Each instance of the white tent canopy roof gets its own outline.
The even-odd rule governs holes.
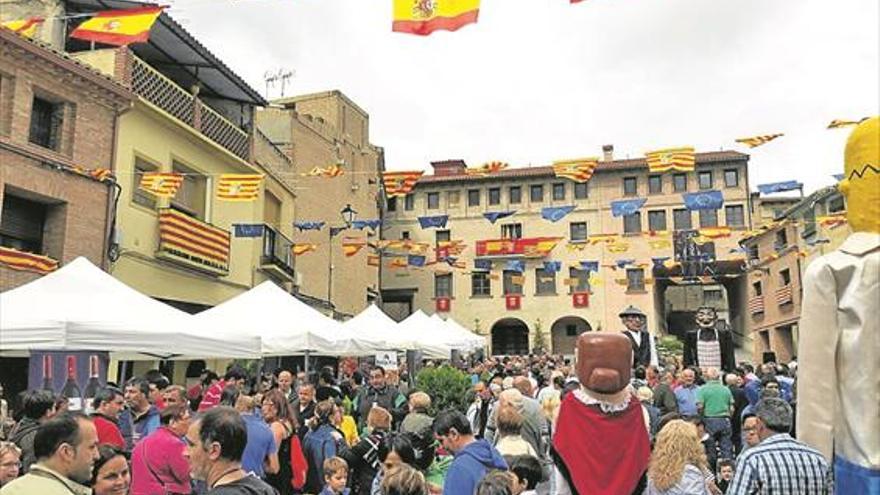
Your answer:
[[[464,343],[454,335],[442,321],[430,318],[419,309],[399,324],[399,330],[409,341],[407,349],[421,350],[425,357],[446,359],[450,358],[452,348],[459,349],[464,347]]]
[[[360,347],[367,350],[405,350],[408,343],[398,328],[398,324],[373,303],[359,314],[341,325],[352,332],[353,337]]]
[[[350,331],[334,320],[322,314],[283,290],[271,281],[266,281],[246,292],[193,317],[214,335],[247,335],[260,337],[262,342],[262,355],[267,356],[292,355],[305,353],[342,355],[359,353],[350,336]]]
[[[439,321],[446,325],[457,337],[468,343],[466,350],[471,351],[486,347],[486,340],[484,336],[481,336],[467,329],[451,318],[445,319],[445,320],[435,313],[431,318]]]
[[[0,354],[21,354],[31,350],[81,350],[110,351],[116,359],[187,359],[216,357],[233,358],[251,358],[259,356],[260,342],[258,338],[240,336],[218,339],[198,331],[192,316],[137,291],[98,268],[82,256],[54,272],[25,285],[0,294]]]

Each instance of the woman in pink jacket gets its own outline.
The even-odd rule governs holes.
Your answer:
[[[188,462],[184,456],[185,445],[184,436],[188,429],[190,421],[190,412],[185,405],[174,405],[165,408],[160,414],[161,427],[153,433],[141,440],[133,449],[131,459],[132,482],[130,495],[179,494],[189,495],[192,491]]]

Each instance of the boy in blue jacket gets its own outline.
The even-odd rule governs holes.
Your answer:
[[[454,454],[454,459],[447,473],[443,488],[443,495],[457,495],[474,493],[478,484],[488,471],[496,469],[507,470],[508,466],[498,451],[484,439],[476,439],[471,429],[470,423],[465,415],[459,411],[449,410],[440,413],[434,421],[433,426],[434,433],[445,450]]]

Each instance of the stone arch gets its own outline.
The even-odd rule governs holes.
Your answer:
[[[577,338],[580,334],[592,330],[590,323],[582,317],[574,316],[565,316],[556,320],[551,327],[552,352],[555,354],[572,355],[575,353],[575,346]]]
[[[529,353],[529,333],[528,324],[517,318],[503,318],[494,323],[491,330],[492,340],[492,355],[524,355]]]

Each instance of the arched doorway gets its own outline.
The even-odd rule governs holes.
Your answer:
[[[504,318],[494,324],[491,331],[492,337],[492,355],[525,355],[529,353],[529,333],[527,325],[521,320],[514,318]]]
[[[554,322],[551,328],[552,350],[553,354],[573,355],[575,352],[575,347],[578,336],[582,333],[593,330],[591,326],[585,319],[575,316],[567,316],[561,318]]]

